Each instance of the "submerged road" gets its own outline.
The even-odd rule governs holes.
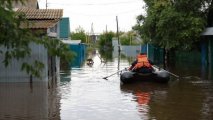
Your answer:
[[[114,58],[103,63],[97,55],[93,56],[94,63],[91,67],[85,63],[81,68],[72,68],[71,70],[61,71],[61,78],[57,85],[53,88],[47,90],[46,85],[40,84],[33,84],[33,88],[29,89],[29,84],[23,83],[0,83],[0,119],[7,120],[15,119],[28,120],[72,120],[148,120],[152,119],[157,120],[208,120],[213,119],[213,82],[209,79],[201,79],[203,74],[200,68],[190,66],[182,68],[178,67],[171,68],[172,72],[173,72],[184,77],[178,79],[174,78],[167,84],[149,83],[145,83],[125,85],[120,84],[119,74],[111,75],[107,80],[103,78],[112,74],[130,65],[127,58],[117,59],[119,58]],[[208,78],[208,74],[206,77],[203,78]]]

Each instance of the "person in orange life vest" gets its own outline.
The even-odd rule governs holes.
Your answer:
[[[151,73],[153,69],[152,70],[151,64],[152,66],[152,62],[150,61],[145,53],[139,53],[141,54],[137,55],[137,59],[133,62],[131,67],[128,69],[136,72],[147,73]]]

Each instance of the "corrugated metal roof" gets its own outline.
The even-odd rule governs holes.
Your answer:
[[[203,36],[213,35],[213,27],[209,27],[205,29],[201,34]]]
[[[30,20],[36,20],[34,19],[39,20],[47,19],[45,20],[50,19],[60,19],[63,15],[63,9],[35,9],[25,8],[21,8],[16,11],[19,12],[20,12],[25,14],[27,19]]]
[[[26,28],[39,29],[44,29],[48,28],[53,27],[57,24],[58,20],[30,20],[30,21],[23,23],[22,22],[20,27],[22,28]]]

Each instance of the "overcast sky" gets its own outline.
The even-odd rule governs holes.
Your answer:
[[[132,26],[136,24],[136,19],[137,15],[141,14],[145,14],[144,10],[142,9],[144,5],[144,4],[143,0],[47,0],[47,8],[50,9],[52,8],[57,9],[63,9],[63,17],[69,17],[70,19],[70,27],[71,31],[75,31],[75,29],[79,26],[81,26],[86,32],[90,33],[91,29],[91,25],[93,22],[93,28],[95,33],[101,33],[106,30],[106,25],[108,31],[112,31],[116,32],[117,28],[116,27],[116,16],[118,16],[119,30],[122,31],[127,31],[131,30]],[[40,9],[45,9],[46,7],[46,0],[38,0]]]

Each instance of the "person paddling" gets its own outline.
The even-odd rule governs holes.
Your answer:
[[[92,66],[94,63],[94,61],[90,58],[87,59],[87,64],[88,66]]]
[[[152,62],[150,61],[145,53],[141,53],[137,55],[137,59],[133,62],[131,67],[128,69],[135,72],[146,73],[151,73],[153,69],[152,66]]]

